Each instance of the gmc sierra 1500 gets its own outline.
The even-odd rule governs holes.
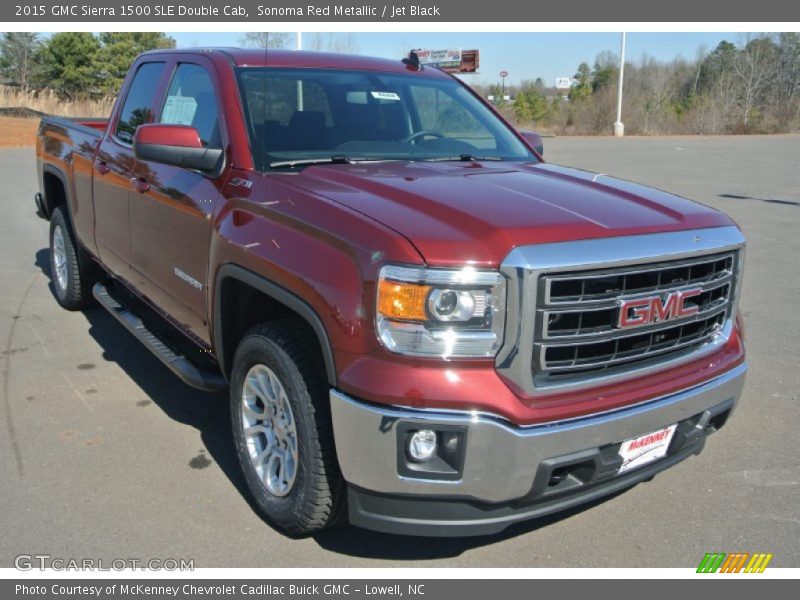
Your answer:
[[[52,277],[57,299],[67,310],[83,309],[96,299],[186,383],[205,390],[228,389],[235,450],[256,505],[270,523],[290,534],[308,534],[345,518],[358,526],[404,534],[467,535],[497,532],[514,522],[575,506],[643,481],[702,449],[707,435],[724,425],[741,393],[746,367],[738,303],[745,239],[729,217],[689,200],[629,182],[544,163],[538,135],[518,133],[484,101],[454,77],[416,63],[303,52],[196,49],[145,53],[133,64],[108,122],[42,118],[36,147],[41,190],[35,198],[38,215],[50,221]]]

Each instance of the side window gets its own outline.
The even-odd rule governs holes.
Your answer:
[[[127,143],[132,143],[133,137],[137,127],[152,121],[153,117],[152,106],[156,90],[164,69],[164,62],[143,63],[138,69],[131,84],[120,115],[115,134],[117,138]]]
[[[211,148],[222,148],[216,97],[211,76],[205,68],[198,65],[186,63],[178,66],[168,90],[159,122],[163,124],[172,124],[193,126],[197,130],[204,145]]]

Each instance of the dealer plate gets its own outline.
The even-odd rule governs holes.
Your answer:
[[[618,471],[619,474],[635,469],[648,464],[665,456],[670,443],[673,437],[677,423],[661,429],[623,442],[619,450],[619,454],[624,461]]]

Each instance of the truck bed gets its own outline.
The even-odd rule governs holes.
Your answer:
[[[40,132],[41,126],[46,124],[55,128],[60,127],[66,129],[71,129],[81,131],[90,135],[99,136],[106,130],[108,123],[108,118],[74,117],[48,116],[50,115],[41,118]]]
[[[90,250],[95,251],[93,224],[94,220],[92,183],[95,152],[108,124],[108,119],[90,118],[74,118],[51,116],[46,116],[41,119],[37,136],[36,147],[38,173],[45,186],[45,199],[48,195],[47,190],[53,178],[59,179],[66,195],[66,199],[76,232],[83,245]],[[49,205],[45,203],[47,217],[50,211]]]

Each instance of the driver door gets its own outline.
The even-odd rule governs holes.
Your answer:
[[[221,168],[216,174],[205,174],[189,169],[138,159],[133,167],[137,185],[131,199],[132,276],[141,290],[186,329],[205,342],[209,341],[207,321],[208,285],[208,263],[214,210],[221,197],[216,184],[224,178]],[[224,148],[216,75],[212,64],[196,57],[188,57],[185,62],[179,57],[171,67],[172,72],[156,123],[187,125],[195,127],[205,147]]]

